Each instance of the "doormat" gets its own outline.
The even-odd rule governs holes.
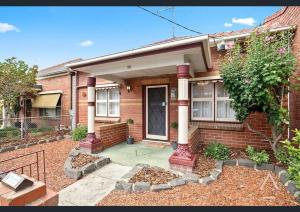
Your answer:
[[[165,144],[152,142],[150,143],[145,143],[145,146],[149,147],[160,148],[161,149],[166,147],[167,146],[169,145],[167,144]]]

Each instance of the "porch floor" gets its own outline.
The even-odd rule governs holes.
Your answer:
[[[115,163],[128,166],[134,166],[139,163],[143,163],[148,164],[152,166],[156,166],[167,169],[169,168],[169,164],[168,159],[174,151],[171,146],[167,144],[156,143],[147,141],[143,141],[145,142],[140,142],[135,144],[129,145],[125,142],[106,149],[99,154],[108,157]]]

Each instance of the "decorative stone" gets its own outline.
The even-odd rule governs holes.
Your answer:
[[[274,167],[274,173],[275,171],[276,175],[279,175],[279,172],[285,170],[283,168],[276,165]]]
[[[37,143],[41,144],[46,143],[46,140],[41,140]]]
[[[47,139],[47,142],[52,142],[56,141],[56,138],[51,138]]]
[[[210,174],[210,177],[214,180],[218,179],[221,173],[221,172],[214,169]]]
[[[300,204],[300,191],[297,191],[294,193],[294,197],[296,197],[296,199]]]
[[[20,144],[22,145],[19,145],[18,144],[17,149],[21,149],[27,147],[27,144]]]
[[[212,179],[209,175],[208,177],[204,177],[200,179],[199,178],[199,183],[204,185],[208,185],[214,181],[214,179]]]
[[[279,177],[281,182],[284,184],[289,180],[288,173],[284,170],[283,170],[279,172]]]
[[[256,169],[259,170],[268,170],[273,172],[275,168],[273,164],[268,164],[264,163],[260,165],[256,165]]]
[[[151,166],[149,164],[137,163],[139,164],[135,164],[137,165],[133,168],[138,167],[144,168],[148,168]]]
[[[95,164],[88,164],[84,166],[83,166],[82,170],[84,170],[82,172],[84,176],[94,171],[96,168]]]
[[[75,157],[79,155],[80,153],[80,151],[76,150],[72,150],[69,154],[70,157]]]
[[[64,165],[64,171],[65,175],[69,177],[70,178],[77,180],[81,178],[82,176],[82,171],[79,169],[73,169],[71,165],[71,158],[67,158],[67,159]]]
[[[28,147],[36,145],[36,143],[30,143],[26,146]]]
[[[288,181],[287,188],[288,192],[294,195],[298,190],[294,182],[292,181]]]
[[[235,166],[237,162],[236,160],[224,160],[223,163],[223,165]]]
[[[174,187],[184,185],[186,184],[186,180],[182,178],[176,178],[176,179],[169,181],[168,184],[172,187]]]
[[[123,181],[117,181],[115,185],[115,189],[127,191],[125,192],[132,192],[132,183],[130,183]]]
[[[222,172],[223,162],[224,161],[218,160],[216,164],[216,165],[215,169],[221,172]]]
[[[133,191],[136,192],[142,192],[149,191],[150,189],[150,183],[148,182],[136,182],[133,186]]]
[[[186,173],[183,175],[183,179],[184,179],[188,182],[197,183],[199,180],[199,175],[192,173]]]
[[[156,185],[152,185],[150,189],[152,191],[158,192],[159,191],[164,190],[171,189],[171,186],[167,184],[160,184]]]
[[[15,146],[9,146],[11,147],[6,147],[1,149],[1,153],[10,151],[15,150]]]
[[[238,159],[237,161],[239,166],[245,166],[243,167],[253,168],[255,164],[253,161],[246,159]]]

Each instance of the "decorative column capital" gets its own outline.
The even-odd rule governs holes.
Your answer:
[[[96,83],[96,78],[94,77],[88,77],[87,80],[87,86],[90,87],[95,87]]]
[[[190,78],[189,69],[190,71],[190,64],[188,63],[183,63],[185,64],[177,65],[176,69],[177,67],[177,78]]]

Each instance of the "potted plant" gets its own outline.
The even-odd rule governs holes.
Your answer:
[[[127,140],[127,144],[133,144],[134,143],[134,139],[135,138],[131,137],[130,132],[130,125],[133,125],[134,123],[133,119],[129,118],[128,120],[127,118],[128,129],[129,133],[127,134],[129,134]]]
[[[176,150],[178,145],[178,144],[177,140],[171,140],[171,144],[173,149]],[[171,124],[171,128],[175,129],[176,131],[178,128],[178,123],[176,122],[172,122]]]

